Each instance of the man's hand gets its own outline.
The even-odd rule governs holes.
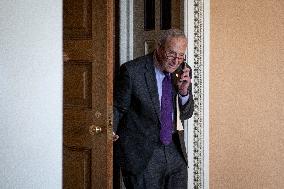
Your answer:
[[[120,136],[116,135],[113,131],[113,142],[117,141],[119,137]]]
[[[189,76],[190,71],[191,73],[191,69],[187,67],[186,66],[183,70],[183,72],[180,77],[180,79],[177,83],[179,91],[179,94],[183,96],[189,95],[188,94],[188,88],[191,82],[191,78]]]

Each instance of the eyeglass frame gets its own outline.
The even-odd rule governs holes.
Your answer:
[[[174,60],[178,59],[179,62],[181,62],[185,60],[185,54],[182,55],[182,57],[179,57],[177,52],[171,51],[172,50],[168,51],[167,52],[164,48],[165,55],[168,60]],[[171,55],[168,54],[171,53]]]

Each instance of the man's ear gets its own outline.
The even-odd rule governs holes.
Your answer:
[[[162,54],[163,54],[164,48],[164,47],[158,44],[157,49],[156,47],[157,54],[160,58]]]

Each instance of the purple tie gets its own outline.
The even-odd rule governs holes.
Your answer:
[[[164,72],[165,74],[165,76],[162,83],[162,87],[161,106],[161,122],[160,139],[163,144],[167,145],[171,143],[172,141],[172,131],[173,127],[172,118],[173,107],[172,98],[172,87],[170,74],[166,72]]]

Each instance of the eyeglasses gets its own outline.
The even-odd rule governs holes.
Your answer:
[[[173,60],[178,59],[179,63],[180,62],[184,60],[184,54],[180,55],[177,54],[179,53],[169,50],[171,51],[165,51],[166,58],[169,60]]]

